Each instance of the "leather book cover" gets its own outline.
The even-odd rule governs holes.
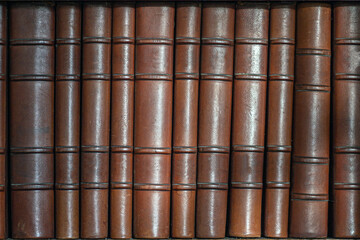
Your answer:
[[[275,237],[286,238],[288,235],[288,224],[290,181],[290,174],[291,152],[293,93],[295,46],[295,35],[296,3],[275,3],[271,4],[270,17],[270,33],[268,83],[267,120],[267,133],[265,186],[264,227],[264,235],[267,237]]]
[[[299,3],[297,7],[296,60],[296,71],[294,101],[293,136],[293,144],[292,165],[290,213],[289,236],[299,238],[321,238],[327,236],[328,225],[329,175],[330,107],[330,75],[331,53],[331,5],[324,3]]]
[[[263,186],[263,169],[266,105],[267,72],[268,38],[269,12],[269,5],[265,3],[239,3],[237,7],[236,14],[235,52],[233,105],[232,128],[232,143],[230,195],[229,210],[229,235],[236,237],[261,237],[261,232],[262,186]]]
[[[170,2],[138,2],[136,9],[136,34],[135,109],[134,134],[134,186],[133,233],[135,238],[168,238],[170,231],[170,207],[171,173],[171,145],[172,131],[173,75],[173,56],[175,12],[174,3]]]
[[[235,25],[235,4],[231,3],[214,3],[204,2],[202,14],[201,57],[201,67],[199,100],[198,145],[198,165],[197,188],[196,223],[196,237],[201,238],[225,238],[227,214],[229,158],[230,148],[231,115],[232,97],[233,71],[234,33]]]
[[[333,66],[333,82],[334,86],[332,119],[333,117],[333,176],[332,187],[333,211],[332,215],[333,233],[334,237],[339,238],[360,238],[360,149],[360,80],[360,4],[351,2],[353,3],[338,3],[334,6],[333,35],[333,47],[334,51]]]
[[[7,150],[6,152],[7,144],[7,108],[6,110],[7,102],[7,70],[7,27],[8,23],[7,12],[7,3],[1,3],[0,6],[0,239],[6,238],[7,234],[7,224],[6,220],[7,216],[7,196],[6,191],[7,179]]]
[[[174,98],[173,133],[172,177],[172,207],[171,211],[172,233],[172,238],[195,238],[195,216],[196,182],[197,150],[198,99],[199,79],[200,53],[201,8],[200,3],[193,2],[189,3],[177,3],[176,10],[176,32],[175,63]]]
[[[111,129],[110,188],[110,238],[132,238],[132,211],[133,151],[134,94],[134,71],[135,37],[135,7],[134,3],[114,3],[113,8],[112,51],[112,80]]]
[[[55,8],[47,3],[33,3],[14,3],[10,5],[9,13],[10,31],[9,48],[10,60],[10,81],[9,102],[10,122],[9,126],[10,136],[10,156],[11,164],[10,169],[12,238],[54,238],[54,91],[55,49],[54,45],[55,39]]]
[[[55,86],[55,208],[56,238],[79,238],[79,203],[80,161],[79,157],[80,143],[80,81],[81,41],[81,8],[80,4],[74,3],[58,3],[56,6],[56,53]]]
[[[82,55],[82,97],[81,154],[81,210],[80,225],[82,238],[104,238],[108,236],[108,219],[109,159],[110,129],[110,96],[111,60],[111,41],[112,9],[110,3],[104,2],[98,2],[88,3],[83,4]]]

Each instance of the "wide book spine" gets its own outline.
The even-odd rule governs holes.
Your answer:
[[[1,3],[0,6],[0,238],[3,239],[7,237],[7,207],[8,205],[6,200],[7,196],[6,191],[7,179],[7,150],[6,152],[7,144],[7,98],[8,94],[7,85],[7,26],[8,22],[7,13],[7,3]]]
[[[172,238],[195,238],[195,213],[197,154],[197,134],[198,112],[198,92],[199,80],[200,46],[201,14],[201,5],[198,3],[178,3],[176,7],[176,36],[175,59],[174,104],[173,127],[173,144],[172,167]]]
[[[294,105],[293,142],[292,167],[289,233],[290,237],[311,238],[327,237],[328,227],[329,174],[330,128],[330,74],[331,52],[331,5],[324,3],[299,3],[297,9],[296,67],[295,89]]]
[[[290,178],[292,123],[293,95],[295,47],[295,31],[296,5],[293,3],[279,3],[271,5],[270,16],[270,34],[268,82],[267,123],[266,169],[264,220],[264,235],[267,237],[277,237],[286,238],[288,234],[289,192],[290,194]]]
[[[264,146],[267,74],[268,35],[269,15],[269,4],[259,3],[239,3],[236,12],[235,55],[234,85],[232,129],[231,170],[229,217],[229,232],[230,236],[241,237],[261,237],[261,220],[262,198]]]
[[[224,238],[226,231],[228,192],[228,181],[231,125],[231,116],[233,73],[233,64],[235,17],[235,4],[231,3],[207,3],[203,4],[202,20],[201,53],[201,67],[199,100],[198,147],[198,165],[197,188],[196,223],[196,236],[200,238]]]
[[[74,3],[58,3],[56,7],[56,59],[55,92],[55,194],[56,238],[79,238],[79,201],[80,161],[79,157],[80,143],[80,71],[81,49],[81,9],[80,4]]]
[[[11,200],[12,238],[54,238],[54,232],[54,109],[54,70],[55,13],[55,9],[49,3],[12,3],[10,9],[10,70],[10,110],[10,122],[11,186]]]
[[[110,3],[104,2],[88,2],[83,5],[82,68],[82,108],[81,112],[82,116],[81,135],[81,222],[81,238],[106,238],[108,235],[108,197],[109,175],[109,155],[110,133],[110,89],[111,67],[111,21],[112,11]]]
[[[110,177],[110,238],[132,238],[132,227],[133,165],[133,144],[134,100],[134,71],[135,37],[135,3],[114,3],[113,8],[112,50],[112,57],[111,122],[111,136]]]
[[[171,151],[172,129],[173,77],[173,61],[174,27],[175,10],[173,2],[138,2],[136,9],[136,41],[135,100],[134,135],[134,208],[133,233],[135,238],[168,238],[170,234],[170,207],[171,173]]]
[[[339,238],[360,238],[360,130],[360,54],[360,7],[359,3],[337,3],[334,7],[334,16],[333,27],[334,31],[333,46],[334,51],[333,66],[333,87],[334,85],[333,104],[333,142],[333,179],[332,183],[333,211],[332,215],[333,233],[334,237]]]

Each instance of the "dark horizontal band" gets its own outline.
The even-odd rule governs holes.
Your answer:
[[[135,38],[133,37],[122,37],[118,36],[120,37],[113,37],[112,40],[113,44],[134,44],[135,42]]]
[[[79,153],[80,149],[80,147],[78,146],[55,146],[55,152],[58,153]]]
[[[266,74],[262,74],[246,73],[235,73],[235,80],[252,81],[267,81],[267,76]]]
[[[113,189],[132,189],[133,185],[133,183],[131,182],[110,182],[110,188]]]
[[[292,146],[290,145],[267,145],[267,147],[266,147],[268,152],[291,152],[292,148]]]
[[[145,80],[152,81],[150,80],[172,81],[173,79],[173,74],[159,73],[136,73],[135,76],[136,80]]]
[[[175,73],[175,79],[178,80],[199,80],[199,78],[200,74],[198,73],[192,73],[182,72],[179,72]]]
[[[303,84],[296,84],[295,87],[296,91],[311,91],[326,92],[330,92],[331,89],[330,86],[326,85],[319,85]]]
[[[233,75],[228,74],[224,74],[208,73],[201,73],[201,80],[218,81],[230,81],[230,83],[233,79]]]
[[[80,45],[81,43],[81,38],[57,38],[56,40],[56,44],[59,45]]]
[[[237,37],[236,39],[235,37],[236,44],[252,44],[263,45],[267,45],[268,43],[268,39],[266,38],[251,38],[241,37]]]
[[[171,184],[161,184],[143,183],[134,183],[134,190],[144,190],[161,191],[170,191],[171,189]]]
[[[234,39],[222,38],[210,38],[205,37],[201,38],[201,44],[206,45],[226,45],[233,46],[234,42]]]
[[[198,152],[201,153],[229,153],[230,151],[230,147],[224,146],[198,146]]]
[[[54,187],[54,183],[48,182],[44,183],[11,183],[10,186],[12,190],[52,190]]]
[[[333,185],[334,189],[337,190],[360,190],[360,183],[348,183],[334,182]]]
[[[79,190],[80,188],[80,184],[78,183],[55,183],[55,189],[58,190]]]
[[[133,153],[133,146],[129,146],[117,145],[112,145],[111,148],[111,152],[114,153]]]
[[[195,183],[173,183],[172,186],[172,190],[196,190],[197,186],[197,184]]]
[[[335,38],[334,41],[335,44],[338,45],[360,45],[360,39],[358,38]]]
[[[173,153],[197,153],[197,147],[195,146],[173,146]]]
[[[4,38],[0,38],[0,45],[5,45],[7,41],[8,40]]]
[[[200,189],[207,189],[222,190],[226,190],[230,187],[228,187],[228,183],[218,183],[202,182],[198,182],[197,184],[197,188]]]
[[[54,45],[55,41],[54,39],[28,39],[24,38],[26,39],[10,39],[10,45]]]
[[[247,189],[262,189],[263,187],[263,183],[261,182],[235,182],[235,181],[230,183],[232,188]]]
[[[335,73],[335,80],[340,81],[347,81],[351,82],[355,81],[356,82],[360,82],[360,74],[352,73]]]
[[[288,38],[283,37],[279,38],[270,38],[270,44],[280,44],[295,45],[295,39],[291,38]]]
[[[295,77],[294,75],[288,74],[270,74],[269,77],[269,81],[282,81],[287,82],[285,81],[293,82]]]
[[[134,149],[134,153],[137,154],[171,154],[171,148],[169,147],[135,147]]]
[[[54,75],[50,74],[10,74],[9,76],[11,81],[54,81]]]
[[[341,153],[346,154],[346,153],[349,154],[359,154],[360,152],[360,146],[335,146],[334,148],[334,152],[337,154],[343,154]]]
[[[327,194],[317,194],[299,193],[291,193],[291,200],[299,200],[316,201],[328,201],[329,199],[329,195]]]
[[[85,81],[110,81],[111,77],[111,74],[107,73],[82,73],[82,80]]]
[[[81,189],[108,189],[109,187],[109,183],[107,182],[82,182],[80,183]]]
[[[313,164],[324,165],[328,165],[329,163],[329,158],[325,157],[313,157],[297,156],[293,156],[293,160],[292,163],[295,164]]]
[[[46,146],[44,147],[10,147],[11,154],[12,153],[31,153],[53,153],[54,151],[54,147],[52,146]]]
[[[125,74],[117,73],[113,73],[112,76],[112,80],[115,81],[133,81],[135,77],[135,75],[133,74]]]
[[[252,145],[233,145],[232,147],[232,151],[237,152],[256,152],[263,153],[264,151],[264,146]]]
[[[266,186],[267,188],[282,189],[289,189],[290,187],[290,182],[280,182],[272,181],[268,181],[266,182]]]
[[[177,37],[176,40],[176,44],[190,44],[199,45],[201,41],[200,42],[200,38],[186,37]]]
[[[174,42],[172,38],[138,38],[137,36],[136,40],[136,44],[139,45],[145,45],[149,44],[151,45],[155,44],[168,45],[172,45],[173,43]]]
[[[111,37],[99,37],[93,36],[95,37],[84,37],[82,38],[83,42],[83,44],[96,43],[106,44],[110,44],[111,42]]]
[[[110,146],[104,146],[88,145],[82,145],[81,147],[81,151],[84,152],[99,152],[108,153],[110,148],[108,147]]]
[[[325,49],[320,49],[304,48],[300,48],[296,49],[296,55],[315,55],[327,57],[331,57],[331,50]]]

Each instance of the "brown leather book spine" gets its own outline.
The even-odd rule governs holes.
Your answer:
[[[81,154],[81,227],[81,238],[104,238],[108,236],[108,197],[109,175],[110,113],[110,89],[111,67],[111,30],[112,12],[111,5],[106,2],[85,3],[83,6],[83,28],[82,77],[82,111]]]
[[[168,2],[137,3],[136,11],[136,34],[135,111],[134,134],[134,218],[133,234],[135,238],[168,238],[170,230],[170,200],[171,178],[171,153],[172,119],[173,64],[174,24],[175,11],[174,3]]]
[[[270,40],[268,82],[268,94],[267,127],[266,168],[265,198],[264,219],[264,235],[267,237],[275,237],[286,238],[288,235],[288,224],[290,180],[291,146],[293,95],[295,40],[296,5],[293,3],[279,3],[271,5],[270,16]]]
[[[235,66],[233,106],[232,145],[231,170],[231,184],[229,214],[229,235],[237,237],[260,237],[261,233],[261,218],[262,196],[265,122],[267,77],[268,34],[269,16],[269,8],[268,4],[260,3],[239,3],[236,11],[235,56]]]
[[[110,185],[111,189],[110,194],[110,238],[132,238],[132,220],[133,156],[133,142],[134,98],[134,71],[135,37],[135,7],[134,3],[115,3],[113,7],[112,62],[112,89],[111,122],[111,156]]]
[[[233,72],[233,67],[235,8],[235,4],[231,3],[204,3],[202,15],[201,75],[199,99],[198,164],[197,193],[196,220],[196,236],[199,238],[224,238],[226,229],[229,161],[230,143]]]
[[[291,195],[290,210],[290,220],[289,233],[290,237],[313,238],[326,237],[328,228],[328,198],[329,176],[329,151],[330,129],[330,74],[331,52],[331,5],[324,3],[299,3],[297,9],[296,67],[293,128],[293,143]]]
[[[81,49],[81,9],[80,4],[74,3],[58,3],[56,7],[56,67],[55,90],[55,194],[56,238],[79,238],[79,198],[80,164],[79,160],[80,140],[80,71]]]
[[[7,77],[7,24],[8,23],[7,16],[7,3],[1,3],[0,6],[0,239],[3,239],[7,237],[7,224],[6,219],[7,215],[6,211],[7,205],[6,196],[7,160],[6,158],[7,138],[7,81],[6,83]]]
[[[334,162],[333,175],[333,228],[334,237],[339,238],[360,238],[360,149],[360,128],[359,124],[360,120],[360,60],[359,56],[360,46],[360,5],[357,3],[339,3],[334,6],[334,35],[333,43],[334,55],[333,68],[334,72],[333,77],[334,90],[333,101],[333,158]]]
[[[47,3],[12,3],[10,9],[10,70],[10,100],[10,128],[11,180],[11,200],[12,238],[54,238],[54,123],[54,74],[55,66],[54,62],[55,22],[55,9]]]
[[[195,209],[196,187],[197,146],[198,101],[199,71],[200,59],[201,4],[193,2],[191,3],[178,3],[176,10],[176,38],[175,61],[174,100],[173,133],[172,180],[172,238],[195,238]]]

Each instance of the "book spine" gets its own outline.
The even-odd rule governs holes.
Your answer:
[[[226,229],[229,160],[230,144],[232,92],[233,76],[233,64],[235,9],[235,5],[231,3],[204,3],[202,15],[201,58],[201,74],[199,100],[198,163],[197,194],[196,219],[196,236],[200,238],[224,238]]]
[[[266,105],[267,71],[268,37],[269,13],[268,4],[260,3],[239,3],[236,12],[235,55],[234,97],[233,104],[232,146],[231,169],[231,179],[229,215],[229,235],[237,237],[260,237],[261,233],[261,219],[262,197],[264,144]]]
[[[81,238],[104,238],[108,236],[108,197],[109,175],[109,157],[110,125],[110,88],[111,66],[111,30],[112,10],[110,4],[105,2],[92,3],[85,3],[83,7],[83,26],[82,81],[82,116],[81,151]]]
[[[81,49],[81,9],[80,4],[72,3],[58,3],[56,7],[56,67],[55,90],[55,194],[56,238],[79,238],[79,195],[80,167],[79,157],[80,143],[80,71]]]
[[[11,200],[12,238],[54,238],[54,121],[54,62],[55,12],[53,7],[46,3],[13,3],[10,8],[10,80],[10,126],[11,182]]]
[[[360,42],[360,5],[357,3],[337,3],[334,7],[334,38],[333,42],[334,46],[333,77],[334,90],[333,101],[333,153],[334,167],[332,189],[333,187],[333,215],[334,237],[339,238],[360,238],[360,174],[360,131],[359,127],[360,117],[360,77],[360,64],[359,60]]]
[[[132,220],[133,156],[133,138],[134,104],[134,76],[135,32],[135,7],[134,3],[117,3],[113,5],[112,64],[112,94],[111,117],[111,168],[110,173],[111,179],[110,188],[111,186],[110,199],[110,238],[132,238]]]
[[[323,3],[299,3],[297,9],[296,69],[294,107],[293,139],[292,174],[292,185],[290,207],[290,220],[289,233],[290,237],[311,238],[327,237],[328,209],[329,163],[330,117],[330,73],[331,51],[331,5]]]
[[[6,211],[7,205],[6,196],[7,198],[6,190],[7,180],[6,182],[7,174],[7,160],[6,156],[7,152],[6,150],[7,146],[7,74],[7,22],[8,24],[7,15],[7,3],[1,3],[0,6],[0,239],[3,239],[7,237],[7,224],[6,219],[7,215]]]
[[[288,235],[288,223],[289,203],[290,181],[291,148],[292,118],[294,69],[296,5],[292,3],[271,4],[270,17],[270,40],[268,82],[268,96],[267,127],[266,170],[264,221],[264,235],[268,237],[277,237],[286,238]]]
[[[153,2],[149,3],[138,3],[136,10],[136,38],[135,107],[134,138],[134,218],[133,234],[135,238],[168,238],[170,230],[170,200],[171,178],[171,146],[172,128],[173,54],[174,22],[175,12],[174,3],[160,3]]]
[[[195,238],[195,209],[196,187],[197,146],[198,99],[200,52],[201,9],[200,3],[192,3],[178,3],[176,10],[176,37],[175,60],[174,102],[173,131],[172,181],[172,238]]]

